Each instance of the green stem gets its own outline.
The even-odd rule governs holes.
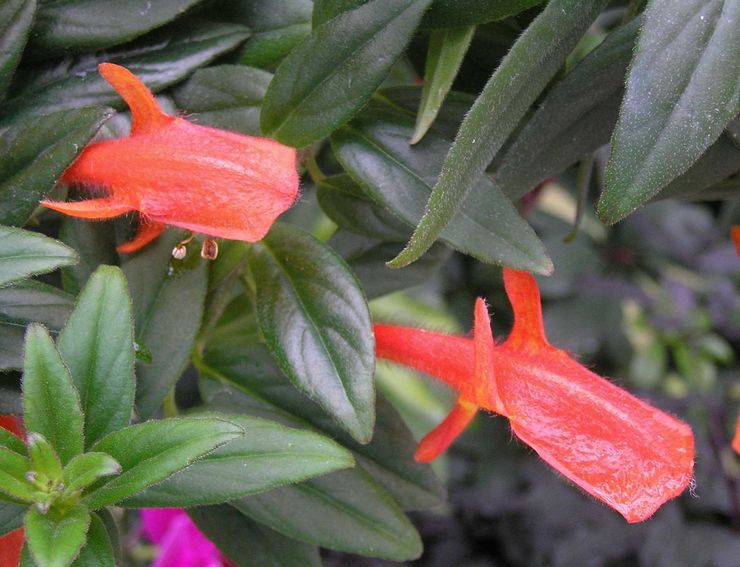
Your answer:
[[[172,387],[163,402],[163,406],[164,416],[167,418],[178,417],[178,409],[176,404],[175,395],[175,389],[176,388]]]

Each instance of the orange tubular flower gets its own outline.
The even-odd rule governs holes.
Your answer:
[[[564,351],[551,346],[545,337],[538,288],[533,277],[528,273],[504,269],[504,283],[516,317],[513,329],[503,345],[493,341],[487,309],[481,298],[475,304],[474,339],[469,339],[416,329],[375,324],[377,356],[409,366],[441,379],[460,392],[458,402],[448,417],[420,442],[416,455],[418,461],[430,461],[444,451],[481,408],[507,417],[515,434],[554,468],[588,493],[615,509],[631,523],[648,519],[664,502],[683,492],[693,476],[693,434],[686,424],[640,400],[584,367]]]
[[[293,204],[297,195],[299,182],[296,167],[296,151],[272,140],[196,125],[184,119],[165,114],[144,84],[124,67],[109,63],[99,64],[99,71],[129,105],[132,115],[131,133],[129,137],[89,144],[62,176],[62,182],[100,188],[106,193],[103,197],[77,202],[42,201],[43,205],[68,215],[91,219],[106,219],[136,210],[143,216],[136,239],[117,248],[121,252],[134,252],[152,241],[169,225],[217,237],[253,242],[262,239],[276,218]]]

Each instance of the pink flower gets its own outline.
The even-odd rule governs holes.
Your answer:
[[[176,508],[172,509],[142,509],[141,513],[143,533],[150,541],[158,546],[160,552],[150,567],[224,567],[228,564],[214,544],[202,533],[190,519],[183,509]]]

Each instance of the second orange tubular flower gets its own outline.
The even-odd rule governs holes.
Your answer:
[[[504,344],[496,344],[492,336],[487,308],[481,298],[475,304],[474,339],[446,335],[417,329],[375,324],[377,355],[412,367],[443,380],[459,392],[458,402],[446,419],[420,442],[416,455],[417,460],[430,461],[444,451],[480,409],[507,416],[515,434],[552,467],[590,494],[618,511],[630,522],[639,522],[649,517],[666,501],[678,495],[687,487],[693,476],[694,445],[692,432],[686,424],[642,401],[589,370],[564,351],[551,346],[545,336],[538,288],[533,277],[527,273],[505,268],[503,281],[515,315],[514,327]]]
[[[43,205],[71,216],[93,219],[106,219],[137,210],[142,216],[139,232],[134,240],[119,247],[119,252],[133,252],[153,240],[169,225],[217,237],[253,242],[262,239],[276,218],[293,204],[297,196],[299,181],[296,169],[296,151],[275,141],[197,125],[182,118],[165,114],[147,87],[133,73],[118,65],[103,62],[98,68],[100,73],[116,90],[132,109],[131,136],[89,144],[62,176],[62,182],[78,184],[103,193],[101,197],[77,202],[42,201]]]

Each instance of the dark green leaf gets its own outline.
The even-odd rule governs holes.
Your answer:
[[[360,442],[370,441],[374,420],[374,339],[366,301],[358,282],[341,258],[329,248],[303,231],[286,224],[276,223],[262,242],[251,266],[257,286],[256,300],[260,326],[270,349],[293,384],[313,399]]]
[[[740,110],[740,37],[737,24],[740,19],[740,3],[730,0],[687,0],[677,5],[669,0],[652,0],[646,9],[644,24],[630,72],[617,126],[612,139],[612,154],[605,173],[605,189],[598,204],[599,216],[607,223],[617,222],[648,200],[679,175],[687,170],[718,137],[727,124]]]
[[[25,519],[26,536],[31,554],[36,563],[44,567],[65,567],[71,564],[86,541],[86,536],[90,522],[90,512],[83,506],[78,505],[67,511],[62,517],[52,510],[45,514],[41,513],[35,506],[30,508]]]
[[[64,469],[63,475],[65,491],[71,493],[85,488],[93,483],[101,477],[121,474],[121,465],[108,454],[97,452],[88,452],[73,458]]]
[[[25,356],[23,381],[24,423],[27,430],[40,433],[49,440],[64,464],[83,451],[83,417],[77,392],[73,384],[71,377],[46,329],[37,323],[28,326],[26,335]]]
[[[88,494],[82,502],[93,509],[112,504],[131,496],[179,471],[215,449],[244,434],[244,430],[232,423],[220,419],[202,418],[178,418],[149,422],[124,428],[108,435],[93,447],[94,451],[108,453],[122,466],[122,473]]]
[[[312,27],[315,28],[327,21],[337,16],[343,12],[356,8],[365,3],[368,0],[314,0],[313,4],[312,21]]]
[[[390,210],[411,227],[421,218],[427,200],[440,172],[440,165],[449,148],[449,142],[432,129],[418,145],[410,146],[408,142],[414,127],[414,117],[391,109],[387,104],[373,104],[332,136],[333,150],[343,166],[373,199]],[[486,175],[476,180],[473,192],[442,233],[442,240],[453,248],[488,263],[502,264],[539,273],[547,273],[552,270],[552,265],[535,233]]]
[[[84,286],[87,280],[95,269],[102,264],[114,265],[118,263],[118,255],[115,249],[116,245],[114,227],[112,222],[91,222],[85,219],[63,216],[62,223],[59,236],[60,240],[74,249],[78,252],[80,260],[75,266],[64,268],[62,272],[62,280],[64,289],[70,293],[77,295]]]
[[[463,122],[456,139],[445,159],[442,171],[426,206],[424,214],[407,246],[390,264],[394,267],[402,267],[418,259],[433,243],[458,211],[496,153],[502,146],[517,124],[557,71],[606,3],[606,0],[552,0],[516,42],[490,79]]]
[[[0,536],[4,535],[23,526],[23,517],[28,507],[7,502],[0,502]]]
[[[37,473],[40,473],[56,483],[62,482],[62,467],[58,457],[54,449],[43,435],[33,431],[28,433],[27,437],[28,453],[32,470]]]
[[[391,497],[364,473],[341,471],[299,484],[274,489],[266,493],[231,502],[235,508],[255,520],[289,537],[328,548],[396,561],[404,561],[418,558],[422,551],[422,543],[416,530]]]
[[[123,552],[121,543],[121,539],[117,523],[109,508],[105,508],[94,512],[93,517],[97,516],[103,524],[106,530],[112,549],[115,561],[113,562],[116,566],[124,564],[123,559]]]
[[[21,501],[32,502],[34,499],[34,493],[35,489],[27,482],[25,476],[30,471],[30,464],[28,458],[5,447],[0,447],[0,491],[15,501]]]
[[[63,0],[54,2],[42,2],[35,22],[33,38],[28,50],[39,59],[64,54],[91,52],[129,41],[174,19],[201,0],[170,0],[153,2],[149,0]]]
[[[543,0],[435,0],[422,22],[422,27],[445,28],[472,25],[503,19],[516,14],[544,2]]]
[[[356,442],[319,408],[293,387],[274,362],[264,346],[235,341],[232,345],[219,344],[207,350],[201,367],[203,397],[210,405],[279,421],[293,427],[312,427],[336,439],[343,445],[351,449],[362,466],[372,471],[375,478],[407,509],[427,507],[439,503],[445,494],[443,489],[428,465],[417,463],[413,460],[415,440],[399,415],[380,397],[377,402],[378,420],[372,441],[365,445]]]
[[[26,43],[28,39],[37,5],[36,0],[6,0],[0,7],[0,103],[4,98],[16,68],[21,58]]]
[[[391,67],[406,46],[430,0],[372,0],[357,9],[345,12],[315,29],[311,35],[294,48],[278,69],[266,95],[261,117],[261,125],[264,133],[284,143],[298,147],[304,146],[329,134],[348,120],[364,105],[389,72]]]
[[[292,429],[271,421],[237,414],[220,414],[212,414],[240,426],[245,432],[245,436],[232,441],[180,472],[123,503],[126,507],[185,507],[219,503],[256,493],[285,484],[299,482],[308,478],[355,465],[351,453],[328,438],[309,431]]]
[[[191,350],[200,325],[207,284],[207,276],[205,262],[198,260],[196,267],[185,266],[185,262],[176,261],[171,258],[171,251],[179,238],[178,234],[170,231],[135,256],[124,265],[124,271],[128,279],[130,292],[134,302],[134,318],[136,325],[136,335],[151,353],[152,363],[139,365],[137,371],[136,408],[143,419],[151,417],[156,411],[189,362]]]
[[[0,286],[36,274],[51,271],[61,266],[72,264],[77,261],[77,256],[75,251],[58,241],[51,239],[40,234],[11,227],[0,226]]]
[[[118,51],[112,50],[95,57],[84,57],[75,62],[69,60],[62,64],[56,62],[48,69],[34,69],[34,76],[29,77],[24,89],[12,100],[8,102],[7,112],[15,112],[18,116],[30,114],[46,113],[92,105],[108,105],[123,109],[124,104],[120,97],[113,89],[97,72],[97,64],[102,61],[110,61],[125,66],[141,79],[152,91],[157,92],[180,81],[198,68],[222,54],[236,48],[248,35],[248,30],[242,26],[224,23],[213,23],[196,20],[191,20],[158,30]]]
[[[64,111],[42,116],[24,117],[0,128],[0,223],[20,226],[25,223],[38,204],[99,128],[111,115],[111,110],[102,108],[89,108]]]
[[[19,322],[39,322],[54,330],[58,330],[63,327],[74,305],[74,297],[52,286],[32,280],[23,280],[10,286],[0,288],[0,316]]]
[[[619,104],[623,95],[625,74],[632,55],[641,20],[638,18],[610,33],[601,44],[577,64],[573,70],[556,84],[546,95],[540,107],[530,119],[501,159],[501,165],[495,175],[495,180],[509,197],[517,198],[532,189],[543,179],[557,174],[586,155],[607,143],[617,119]]]
[[[253,34],[240,51],[239,63],[255,67],[268,68],[278,64],[290,51],[293,47],[310,33],[312,5],[311,0],[272,0],[268,2],[255,2],[251,0],[238,0],[232,9],[234,20],[249,27]]]
[[[421,102],[418,110],[415,131],[409,143],[414,144],[419,142],[434,121],[441,107],[445,97],[449,91],[472,39],[475,29],[474,25],[469,27],[448,28],[431,32],[425,66],[424,79]]]
[[[0,370],[21,369],[23,364],[23,346],[25,330],[25,325],[17,322],[7,321],[0,319]]]
[[[58,341],[58,347],[63,359],[67,365],[79,394],[85,419],[85,441],[88,448],[107,434],[128,424],[131,416],[135,391],[133,337],[133,326],[130,301],[125,278],[118,267],[100,266],[90,277]]]
[[[213,506],[192,508],[188,510],[188,514],[198,527],[219,549],[228,559],[238,567],[322,567],[318,548],[288,538],[273,530],[248,518],[229,505]]]
[[[78,556],[72,564],[72,567],[115,567],[117,564],[114,558],[114,553],[110,538],[104,524],[96,514],[91,514],[91,521],[87,535],[87,543],[82,547]]]
[[[260,105],[273,75],[263,70],[236,65],[222,65],[197,70],[190,79],[174,91],[173,97],[177,106],[188,113],[188,119],[196,123],[227,129],[251,135],[260,135],[259,122]]]

